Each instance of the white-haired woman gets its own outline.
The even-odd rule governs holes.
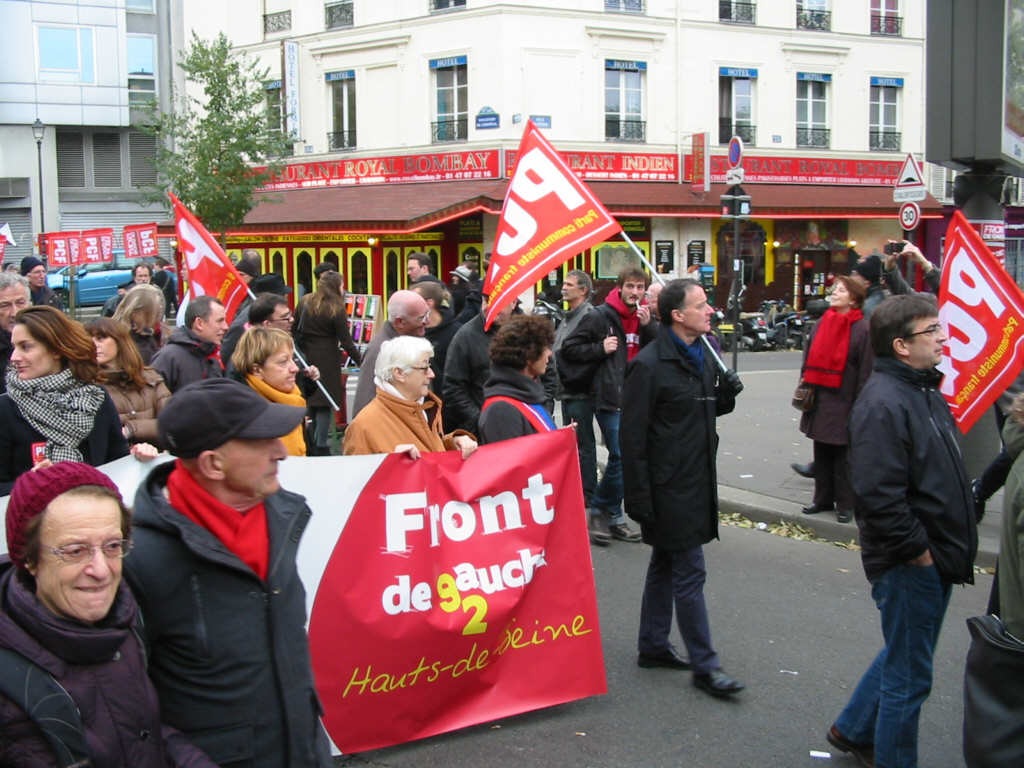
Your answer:
[[[477,449],[477,443],[469,433],[459,430],[448,435],[442,434],[441,400],[430,391],[430,382],[434,375],[429,363],[434,350],[428,340],[417,336],[401,336],[382,343],[374,368],[376,396],[351,422],[345,432],[344,455],[356,455],[401,452],[416,460],[424,452],[459,450],[466,459]]]

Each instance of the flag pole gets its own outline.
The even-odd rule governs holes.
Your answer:
[[[666,282],[663,277],[657,273],[654,267],[642,251],[631,239],[623,229],[619,233],[625,241],[626,241],[649,271],[654,279],[655,279],[664,286]],[[701,334],[700,337],[706,349],[715,361],[722,373],[726,373],[728,369],[718,354],[707,339],[706,334]]]

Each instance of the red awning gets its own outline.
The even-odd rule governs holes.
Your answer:
[[[499,214],[509,182],[505,180],[349,186],[258,193],[259,205],[246,217],[244,228],[249,232],[311,231],[316,232],[403,232],[418,231],[476,211]],[[892,187],[841,185],[746,184],[743,189],[751,196],[754,218],[872,218],[897,217],[899,205],[892,201]],[[719,217],[720,208],[719,196],[727,192],[725,184],[714,184],[710,193],[692,194],[689,184],[634,182],[590,182],[590,187],[613,215],[620,217]],[[942,216],[942,207],[930,194],[920,205],[924,216]]]

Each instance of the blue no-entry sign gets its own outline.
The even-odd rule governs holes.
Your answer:
[[[743,141],[737,136],[735,136],[730,139],[728,150],[728,158],[730,165],[730,167],[735,168],[740,166],[742,160],[743,146]]]

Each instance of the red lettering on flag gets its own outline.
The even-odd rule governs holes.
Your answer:
[[[1019,373],[1024,353],[1024,296],[962,213],[956,210],[947,231],[940,297],[940,319],[948,336],[939,370],[944,374],[941,389],[961,430],[966,433],[991,404],[995,402]]]
[[[485,327],[489,327],[497,313],[545,275],[575,255],[621,231],[621,227],[581,180],[577,178],[554,148],[542,135],[532,121],[528,121],[518,152],[518,161],[504,203],[496,234],[495,248],[483,290],[489,298]]]

